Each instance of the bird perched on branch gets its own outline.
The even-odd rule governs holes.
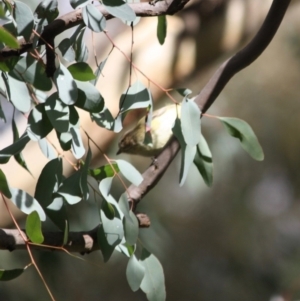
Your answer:
[[[173,104],[164,107],[160,109],[153,112],[151,126],[149,130],[146,130],[146,117],[141,118],[133,129],[126,133],[122,138],[119,143],[119,149],[117,153],[118,154],[122,153],[135,154],[148,157],[156,157],[163,149],[173,134],[172,129],[174,125],[175,119],[180,116],[180,109],[177,105]]]

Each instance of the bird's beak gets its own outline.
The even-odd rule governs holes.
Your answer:
[[[117,155],[118,155],[122,153],[121,149],[119,149],[116,154]]]

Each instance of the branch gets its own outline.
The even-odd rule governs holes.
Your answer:
[[[213,103],[226,85],[233,76],[256,60],[263,52],[267,47],[273,38],[282,21],[286,11],[290,3],[290,0],[274,0],[264,22],[260,29],[254,38],[240,51],[223,63],[218,69],[195,99],[195,101],[203,113],[205,113]],[[173,136],[166,147],[157,158],[155,163],[152,163],[149,167],[143,174],[144,181],[137,187],[132,185],[128,188],[129,198],[135,205],[153,188],[163,175],[180,149],[179,142]]]
[[[186,4],[190,0],[163,0],[151,5],[148,3],[136,3],[128,4],[133,10],[137,16],[142,17],[148,17],[164,15],[172,15],[183,9]],[[39,45],[45,44],[44,40],[51,45],[55,37],[63,32],[68,29],[72,28],[81,24],[83,24],[82,10],[81,8],[75,10],[56,19],[44,28],[44,30],[39,41]],[[6,47],[0,51],[0,62],[14,56],[19,56],[23,53],[27,52],[33,48],[33,41],[34,35],[33,33],[28,43],[24,39],[19,41],[20,49],[11,49]],[[114,18],[111,14],[110,15],[103,5],[100,5],[96,7],[104,16],[108,20]]]
[[[97,250],[101,250],[97,241],[98,226],[92,230],[88,231],[76,232],[70,232],[68,238],[67,244],[63,246],[63,240],[64,232],[43,232],[44,240],[43,245],[38,245],[32,244],[30,247],[33,249],[62,250],[61,247],[66,250],[70,252],[78,252],[82,254],[91,252]],[[0,250],[7,250],[11,251],[16,250],[22,250],[26,249],[26,243],[23,239],[22,235],[19,233],[18,229],[0,229]],[[24,230],[23,232],[24,237],[26,237]]]

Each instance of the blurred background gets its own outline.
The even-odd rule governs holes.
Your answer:
[[[211,148],[214,164],[214,182],[211,188],[206,187],[194,166],[184,186],[180,189],[178,183],[180,166],[179,157],[174,161],[160,182],[139,204],[138,211],[148,213],[152,223],[150,229],[141,229],[141,242],[158,257],[165,271],[167,300],[232,301],[250,301],[257,300],[286,301],[300,299],[300,117],[300,18],[300,2],[295,0],[291,5],[277,34],[271,44],[259,59],[232,79],[207,113],[214,115],[236,117],[246,120],[253,128],[265,152],[265,160],[257,163],[245,153],[237,141],[228,135],[221,124],[213,118],[203,117],[203,132]],[[134,62],[150,78],[166,88],[188,87],[197,94],[220,64],[244,45],[257,32],[271,4],[270,0],[193,0],[177,16],[168,16],[168,31],[165,44],[161,47],[156,38],[157,18],[145,18],[134,28]],[[133,293],[128,286],[125,274],[127,258],[115,252],[111,260],[104,265],[99,251],[83,257],[88,263],[57,252],[34,252],[35,258],[56,300],[117,300],[124,301],[147,300],[142,292]],[[119,97],[128,85],[128,63],[115,48],[108,60],[98,85],[107,105],[115,115],[118,110]],[[32,194],[41,170],[47,161],[33,142],[23,153],[33,177],[19,167],[13,160],[1,167],[7,176],[11,186],[21,188]],[[44,287],[33,267],[16,280],[0,284],[0,300],[13,301],[50,300]],[[81,112],[82,125],[105,151],[114,159],[119,136],[104,130],[90,122],[88,114]],[[94,203],[77,204],[71,214],[72,230],[89,230],[99,223]],[[110,20],[107,25],[109,34],[120,48],[129,55],[131,44],[131,29],[117,20]],[[109,41],[103,34],[86,33],[85,37],[90,49],[89,63],[95,66],[93,44],[99,61],[106,58],[111,48]],[[0,251],[0,267],[8,269],[22,267],[31,261],[25,251]],[[122,155],[142,172],[150,165],[150,160],[136,156]],[[151,84],[154,101],[158,107],[170,102],[161,91]],[[1,148],[11,143],[11,129],[1,124]],[[2,203],[0,209],[0,227],[14,227]],[[98,167],[105,163],[103,157],[93,148],[93,166]],[[60,0],[60,15],[72,11],[68,1]],[[128,126],[133,124],[142,112],[134,112],[125,119]],[[26,120],[20,115],[18,126],[21,134],[25,129]],[[115,183],[113,194],[117,196],[124,191],[119,184]],[[14,207],[13,209],[22,226],[24,218]],[[26,0],[33,10],[39,2]],[[149,83],[143,76],[134,74],[134,78]],[[67,165],[63,168],[67,176],[71,171],[71,167]],[[11,106],[2,98],[2,105],[9,110]],[[70,34],[71,30],[57,38],[57,42]]]

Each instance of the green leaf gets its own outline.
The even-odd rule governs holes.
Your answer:
[[[44,239],[41,228],[41,221],[37,212],[36,211],[32,211],[27,217],[26,222],[26,233],[30,240],[34,243],[41,244],[44,240]]]
[[[122,160],[118,159],[120,160],[115,160],[115,161],[118,165],[120,171],[125,178],[129,181],[136,186],[139,186],[142,182],[144,180],[142,176],[138,170],[132,165],[126,161],[124,160]]]
[[[118,165],[115,163],[111,164],[113,165],[108,164],[95,169],[90,169],[89,171],[89,175],[99,181],[103,180],[104,178],[113,177],[115,174],[115,170],[118,174],[119,170]]]
[[[53,78],[55,82],[58,92],[59,99],[67,105],[71,105],[75,103],[77,99],[78,95],[77,86],[72,76],[66,67],[61,64],[60,63],[60,67],[56,69]]]
[[[45,110],[45,104],[42,103],[35,106],[30,113],[28,118],[27,133],[31,140],[36,141],[37,141],[45,137],[50,133],[53,128],[52,124],[50,122]]]
[[[30,139],[25,131],[25,133],[19,139],[12,144],[5,148],[0,151],[0,164],[3,164],[8,162],[11,156],[15,155],[19,153],[24,149],[26,145],[30,140]]]
[[[88,4],[82,8],[82,14],[83,20],[87,27],[91,29],[92,31],[97,32],[102,32],[104,29],[105,31],[106,24],[106,20],[105,18],[99,10],[94,6],[90,4]]]
[[[20,46],[16,38],[10,33],[5,29],[2,27],[0,27],[0,41],[6,44],[6,46],[7,46],[13,49],[19,49],[20,47]]]
[[[197,150],[196,155],[194,159],[194,164],[195,164],[203,179],[207,186],[211,186],[213,182],[213,165],[212,156],[208,145],[204,137],[202,136],[201,135],[201,140],[197,146]]]
[[[11,201],[23,212],[28,215],[29,214],[35,210],[38,214],[40,218],[40,220],[45,221],[46,217],[45,212],[36,199],[35,199],[30,195],[24,191],[20,189],[12,188],[10,188],[11,195]]]
[[[6,177],[2,170],[0,168],[0,192],[4,194],[7,198],[11,198],[11,195],[9,186],[7,182]]]
[[[187,98],[185,98],[182,103],[181,106],[181,127],[183,136],[186,144],[190,146],[195,146],[200,142],[201,136],[201,121],[200,123],[201,112],[199,108],[195,102]]]
[[[28,41],[32,33],[32,32],[34,21],[33,15],[31,9],[25,4],[21,2],[17,1],[15,1],[14,13],[14,17],[17,24],[18,35],[24,37],[26,41]]]
[[[145,269],[143,265],[136,259],[135,255],[132,255],[129,260],[128,263],[126,270],[126,276],[130,287],[134,292],[138,290],[144,277],[145,273]]]
[[[122,0],[103,0],[102,2],[109,13],[114,16],[125,21],[127,21],[131,22],[135,21],[136,16],[133,10],[127,3]]]
[[[64,233],[63,246],[64,246],[68,243],[69,229],[69,225],[67,221],[66,220],[65,225]]]
[[[26,268],[22,269],[18,269],[6,270],[0,269],[0,281],[9,281],[14,279],[18,277],[24,272]]]
[[[97,113],[104,109],[104,99],[98,90],[95,86],[88,82],[81,82],[77,81],[78,93],[78,101],[74,104],[78,107],[91,113]]]
[[[163,270],[161,265],[157,258],[147,250],[144,248],[142,251],[140,262],[145,268],[145,275],[140,286],[140,287],[147,296],[148,301],[165,301],[166,297],[165,282]]]
[[[78,62],[68,66],[68,69],[71,74],[75,80],[84,81],[89,81],[95,79],[96,77],[93,72],[91,68],[87,63],[83,62]]]
[[[157,33],[157,37],[160,44],[162,45],[164,44],[167,33],[167,23],[166,16],[164,15],[160,16],[158,16]]]
[[[249,124],[242,120],[237,118],[219,117],[217,117],[223,124],[230,135],[240,140],[242,148],[254,159],[258,161],[262,161],[264,158],[264,154],[261,146],[255,134]]]

